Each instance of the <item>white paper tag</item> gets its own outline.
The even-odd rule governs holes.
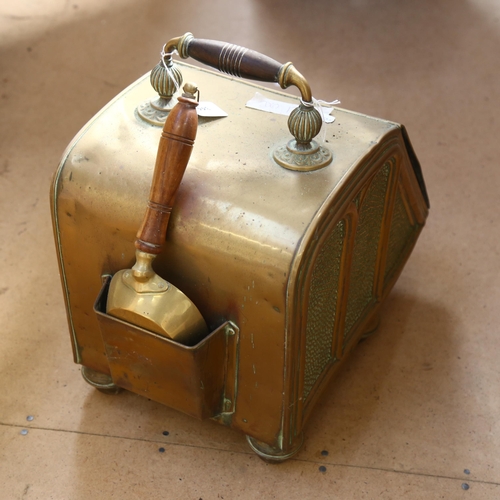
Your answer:
[[[227,117],[228,114],[212,102],[206,101],[200,101],[198,107],[196,108],[198,116],[207,117]]]
[[[250,108],[281,115],[288,116],[298,105],[294,103],[288,103],[281,101],[266,98],[259,93],[257,91],[253,98],[246,103],[246,106]],[[321,106],[322,116],[323,120],[327,123],[332,123],[336,118],[330,115],[332,108]]]

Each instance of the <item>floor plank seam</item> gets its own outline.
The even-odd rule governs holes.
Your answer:
[[[441,479],[445,479],[469,483],[493,485],[494,486],[500,486],[500,483],[494,481],[490,481],[475,479],[468,477],[459,477],[425,473],[423,472],[417,472],[393,469],[378,467],[366,466],[350,464],[343,464],[324,461],[308,460],[297,458],[292,458],[292,460],[318,464],[319,465],[326,465],[349,468],[385,472],[431,478]]]
[[[72,430],[33,426],[24,426],[17,424],[13,424],[0,422],[0,426],[10,427],[22,429],[35,430],[54,432],[61,432],[86,436],[127,440],[155,444],[165,446],[181,446],[189,448],[204,449],[202,450],[213,451],[235,453],[242,455],[254,456],[255,455],[252,451],[247,452],[235,450],[224,449],[206,446],[199,446],[186,443],[168,442],[142,438],[138,438],[107,434],[103,434]],[[302,462],[310,464],[325,465],[336,467],[341,467],[375,471],[401,474],[438,479],[445,479],[477,484],[500,486],[499,482],[476,479],[468,477],[458,477],[435,474],[423,473],[386,468],[336,463],[325,461],[310,460],[298,458],[290,458],[296,462]]]

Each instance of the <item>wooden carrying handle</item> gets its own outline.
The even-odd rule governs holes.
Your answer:
[[[175,49],[183,59],[190,57],[200,62],[233,76],[267,82],[277,82],[284,89],[291,85],[295,86],[300,90],[303,102],[312,102],[312,94],[308,82],[295,68],[292,63],[282,64],[271,58],[258,52],[226,42],[202,39],[196,39],[191,33],[171,39],[164,47],[164,54],[171,55]]]
[[[194,59],[227,74],[238,77],[267,82],[277,82],[279,71],[283,65],[275,60],[258,52],[236,45],[219,41],[192,38],[187,48],[187,54]]]
[[[196,109],[198,103],[194,100],[179,96],[178,103],[170,112],[164,125],[159,144],[147,209],[135,243],[136,249],[147,253],[156,255],[160,253],[165,242],[168,223],[177,192],[190,157],[197,131],[198,121]]]

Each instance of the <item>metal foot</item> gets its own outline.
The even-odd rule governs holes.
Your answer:
[[[85,366],[82,366],[81,373],[84,380],[90,385],[94,387],[101,392],[105,394],[111,395],[115,395],[119,393],[122,389],[114,384],[110,376],[96,371]]]
[[[380,314],[377,313],[368,323],[365,330],[361,336],[359,341],[363,341],[365,340],[374,334],[378,328],[380,324]]]
[[[282,462],[296,455],[302,446],[303,442],[303,433],[300,433],[293,442],[292,445],[284,449],[275,448],[254,438],[247,435],[246,438],[252,450],[265,462],[274,464]]]

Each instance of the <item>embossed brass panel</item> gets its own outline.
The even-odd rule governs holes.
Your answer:
[[[303,397],[305,401],[312,388],[328,365],[335,360],[335,332],[338,302],[339,298],[342,256],[345,249],[346,221],[341,219],[337,224],[320,249],[315,261],[308,290],[309,297],[305,306],[307,310],[306,328],[304,380]]]
[[[408,172],[404,148],[393,139],[386,142],[379,153],[363,162],[364,179],[359,177],[351,186],[345,186],[344,208],[323,210],[323,217],[319,216],[314,234],[322,234],[321,238],[304,239],[306,249],[299,253],[301,265],[296,274],[299,278],[293,289],[299,298],[289,310],[293,317],[290,322],[296,328],[289,338],[294,346],[289,346],[295,353],[295,368],[290,387],[289,412],[285,421],[289,426],[288,434],[291,440],[299,434],[323,388],[338,370],[364,332],[371,331],[376,321],[379,307],[394,282],[392,278],[396,268],[399,273],[422,227],[409,212],[409,204],[403,202],[403,196],[408,196],[409,185],[402,189],[401,172]],[[305,304],[306,312],[301,313],[299,303]],[[419,191],[411,192],[410,198]],[[324,290],[335,290],[329,294]],[[317,320],[319,310],[323,311]],[[324,261],[325,254],[330,258]]]
[[[353,335],[353,327],[363,314],[372,301],[378,300],[375,294],[375,284],[377,260],[379,250],[385,206],[388,195],[388,185],[392,160],[386,163],[376,174],[369,184],[360,194],[358,208],[359,216],[354,244],[345,322],[344,329],[344,347]]]
[[[416,222],[405,199],[405,195],[401,185],[398,185],[396,192],[393,212],[390,229],[390,233],[387,250],[387,259],[384,280],[385,285],[396,270],[400,267],[401,263],[407,256],[418,235],[419,226]]]

